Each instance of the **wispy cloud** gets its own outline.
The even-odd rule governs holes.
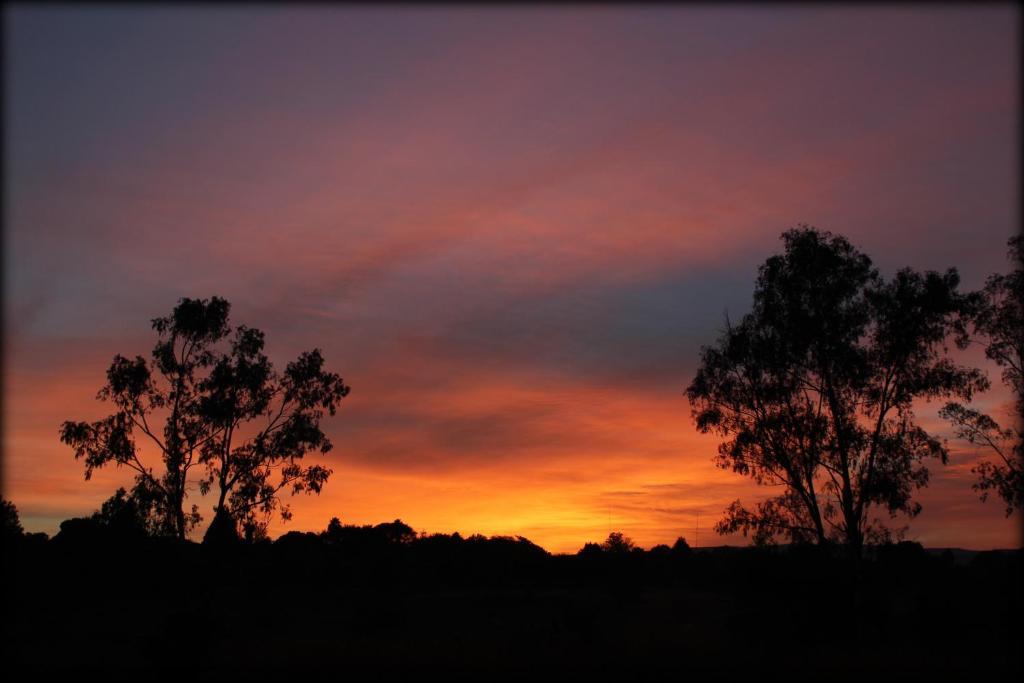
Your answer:
[[[499,10],[300,9],[270,12],[202,8],[100,11],[19,7],[10,13],[8,220],[6,226],[5,491],[38,529],[96,507],[122,475],[112,472],[88,484],[55,433],[61,420],[103,415],[93,397],[113,353],[146,354],[152,344],[147,322],[183,296],[223,295],[233,302],[233,320],[264,329],[275,363],[316,345],[354,389],[327,428],[337,447],[328,460],[337,472],[320,498],[296,501],[294,528],[321,528],[332,515],[365,523],[398,516],[420,528],[524,534],[553,549],[572,550],[618,526],[648,546],[690,533],[699,512],[702,531],[731,499],[755,500],[769,493],[711,464],[717,440],[694,433],[683,391],[696,366],[700,346],[714,341],[726,311],[736,318],[748,308],[757,265],[778,248],[778,234],[800,220],[846,234],[886,269],[960,267],[969,287],[1004,265],[1004,244],[1017,225],[1016,11],[1008,8],[780,8],[770,11],[681,7]],[[934,479],[914,530],[935,545],[1006,545],[1017,531],[996,506],[977,503],[960,460]]]

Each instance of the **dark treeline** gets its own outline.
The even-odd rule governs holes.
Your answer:
[[[291,531],[273,541],[198,543],[148,535],[100,512],[92,517],[67,520],[53,539],[5,527],[4,582],[6,665],[29,677],[71,673],[127,678],[160,674],[198,680],[253,679],[273,674],[319,679],[520,679],[629,680],[691,676],[701,679],[778,675],[791,679],[854,679],[883,672],[913,679],[958,677],[982,680],[1020,671],[1021,551],[930,552],[909,541],[872,546],[856,566],[838,550],[806,545],[691,550],[683,539],[644,551],[619,533],[570,555],[553,555],[524,538],[418,534],[400,520],[371,526],[344,525],[334,518],[321,533]]]

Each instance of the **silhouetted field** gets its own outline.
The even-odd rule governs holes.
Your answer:
[[[1010,679],[1020,673],[1021,551],[995,551],[955,557],[952,552],[928,553],[915,543],[875,548],[857,565],[811,547],[720,549],[659,548],[616,552],[590,545],[578,555],[551,555],[524,539],[417,535],[397,523],[375,527],[342,527],[319,534],[290,533],[276,541],[218,547],[71,529],[48,541],[40,536],[20,538],[4,552],[5,669],[18,671],[18,679],[92,673],[104,680],[171,676],[188,680],[261,679],[278,675],[293,679],[371,680],[375,679],[562,680],[724,679],[772,675],[800,679],[854,680],[864,677]]]

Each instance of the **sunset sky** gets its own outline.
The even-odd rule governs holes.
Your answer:
[[[147,355],[155,342],[148,320],[168,313],[180,297],[224,296],[232,303],[232,321],[265,330],[268,353],[278,366],[316,346],[353,390],[325,426],[336,447],[324,460],[335,472],[320,496],[293,499],[294,520],[271,531],[322,530],[332,516],[363,525],[400,518],[419,531],[523,535],[554,552],[571,552],[618,529],[646,547],[683,536],[702,545],[747,542],[709,531],[731,500],[753,503],[776,492],[712,464],[718,438],[696,433],[683,391],[696,372],[700,347],[714,342],[725,321],[749,311],[757,265],[781,249],[780,233],[802,222],[845,235],[889,277],[899,268],[959,269],[965,289],[979,288],[989,273],[1007,270],[1006,241],[1019,226],[1018,10],[1012,6],[823,7],[735,5],[722,9],[679,7],[472,8],[190,7],[6,7],[3,488],[28,530],[55,533],[61,519],[90,513],[131,475],[111,468],[84,482],[82,464],[57,438],[62,420],[100,419],[111,411],[94,397],[114,353]],[[982,452],[960,443],[924,404],[920,421],[951,440],[951,465],[938,466],[907,537],[930,546],[1018,547],[1020,528],[998,500],[978,501],[969,469]],[[999,417],[1010,401],[993,367],[974,351],[965,358],[987,368],[994,388],[976,402]],[[213,501],[196,497],[208,519]]]

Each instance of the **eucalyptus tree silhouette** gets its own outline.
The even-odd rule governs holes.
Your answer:
[[[116,413],[96,422],[64,421],[59,437],[85,461],[87,480],[97,468],[112,463],[135,471],[135,483],[130,495],[134,509],[145,512],[151,532],[181,538],[202,519],[196,504],[187,514],[183,505],[193,482],[204,495],[216,484],[219,496],[214,509],[220,520],[216,526],[242,527],[251,536],[265,526],[275,509],[287,520],[290,510],[278,500],[280,491],[319,493],[332,471],[321,464],[302,466],[301,459],[310,451],[328,452],[333,446],[319,426],[326,410],[332,416],[349,389],[337,374],[327,372],[319,349],[303,353],[278,374],[264,353],[264,333],[241,325],[232,330],[228,323],[230,304],[216,295],[208,300],[182,298],[169,316],[151,320],[158,337],[150,362],[138,355],[133,360],[116,354],[97,398],[113,403]],[[144,436],[146,449],[135,443],[136,433]],[[202,474],[196,479],[189,477],[197,467]]]
[[[892,533],[879,518],[871,516],[873,507],[884,508],[892,517],[902,513],[914,518],[922,507],[912,500],[914,490],[928,483],[927,459],[948,460],[944,444],[916,423],[912,404],[917,398],[966,397],[988,385],[980,370],[956,365],[942,352],[950,335],[961,347],[967,344],[966,323],[970,297],[957,292],[959,277],[953,268],[944,273],[900,270],[891,281],[883,279],[867,257],[842,237],[804,225],[782,234],[786,253],[770,257],[759,269],[752,311],[737,325],[729,324],[716,346],[702,348],[701,365],[687,392],[698,430],[717,433],[728,439],[720,444],[716,464],[766,484],[783,486],[783,492],[750,510],[735,500],[715,529],[721,533],[753,532],[756,542],[769,542],[781,534],[795,541],[840,542],[858,556],[864,543],[888,539]]]
[[[1008,241],[1008,257],[1014,267],[1008,274],[992,274],[980,293],[973,331],[985,344],[986,356],[1001,368],[1002,381],[1013,393],[1013,425],[1002,425],[985,413],[956,402],[950,402],[939,413],[952,423],[956,435],[976,445],[985,446],[998,460],[984,460],[972,469],[978,478],[973,487],[984,501],[993,489],[1005,503],[1007,516],[1024,507],[1024,382],[1024,238],[1018,235]]]

